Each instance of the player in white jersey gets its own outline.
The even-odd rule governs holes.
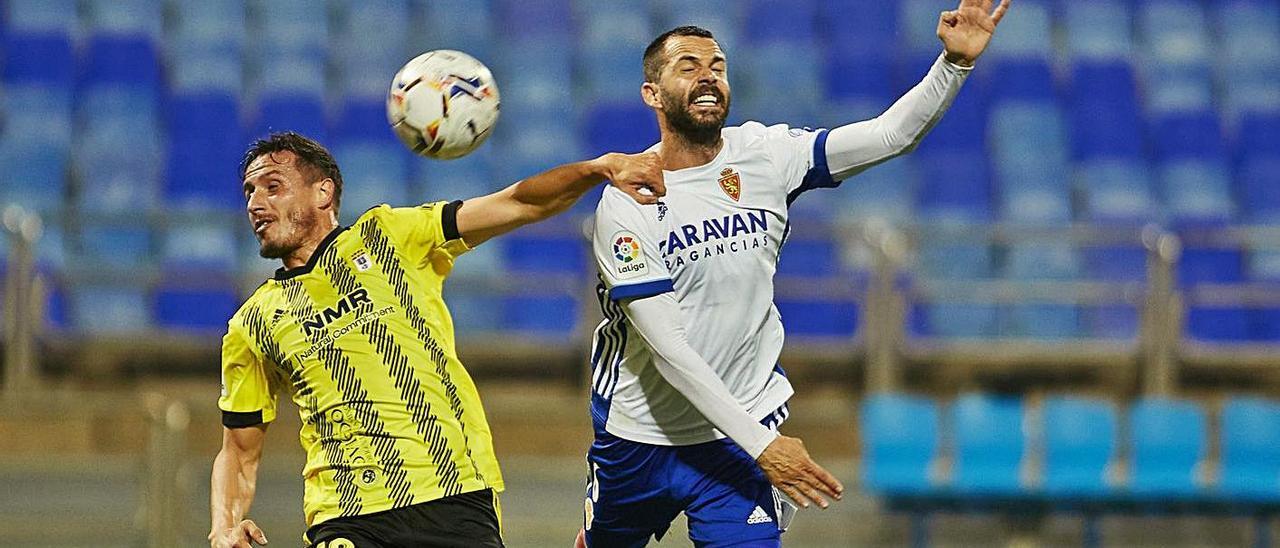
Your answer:
[[[877,118],[825,131],[748,123],[724,128],[731,97],[724,54],[709,31],[683,26],[658,36],[645,52],[643,99],[656,113],[663,140],[651,149],[661,157],[667,196],[657,204],[643,206],[608,188],[597,207],[593,245],[601,282],[598,292],[605,319],[597,329],[592,352],[592,412],[596,438],[588,454],[589,471],[584,526],[577,543],[594,547],[643,546],[651,536],[660,538],[680,511],[688,517],[691,540],[698,546],[778,546],[789,516],[775,488],[806,508],[811,502],[824,508],[844,490],[835,478],[811,459],[800,440],[777,433],[793,390],[777,361],[783,345],[783,328],[773,300],[773,274],[789,228],[788,205],[809,189],[838,186],[841,180],[914,148],[950,105],[1007,9],[1010,1],[962,0],[958,9],[941,13],[937,31],[945,49],[922,81]]]

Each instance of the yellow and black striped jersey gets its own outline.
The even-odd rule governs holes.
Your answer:
[[[456,257],[467,250],[456,228],[457,201],[409,208],[374,207],[349,227],[337,228],[324,239],[305,266],[281,271],[257,289],[231,320],[223,342],[221,407],[224,425],[234,428],[269,422],[276,417],[278,392],[287,392],[299,408],[302,421],[300,439],[306,452],[304,509],[308,526],[333,518],[374,513],[486,488],[502,491],[503,483],[492,445],[490,430],[475,385],[455,354],[453,323],[442,297],[442,287]]]

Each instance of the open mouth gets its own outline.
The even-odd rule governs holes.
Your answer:
[[[716,95],[710,94],[703,94],[696,97],[691,103],[696,106],[711,107],[720,105],[720,100]]]
[[[254,221],[253,227],[254,229],[254,233],[259,236],[263,235],[266,229],[273,221],[266,219],[261,219]]]

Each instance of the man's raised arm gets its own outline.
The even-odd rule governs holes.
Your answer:
[[[880,116],[872,119],[831,129],[827,137],[825,152],[828,166],[834,180],[843,180],[873,166],[914,149],[950,106],[977,59],[986,49],[998,24],[1008,10],[1011,0],[1003,0],[992,12],[993,0],[962,0],[957,10],[941,12],[936,33],[944,45],[944,51],[923,80],[905,94]]]
[[[654,153],[628,154],[610,153],[593,160],[563,165],[520,181],[496,193],[466,200],[457,212],[457,225],[459,234],[467,245],[473,246],[522,226],[543,220],[568,209],[589,190],[606,179],[641,204],[654,204],[665,192],[658,155]]]

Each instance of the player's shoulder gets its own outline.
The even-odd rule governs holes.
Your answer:
[[[228,321],[228,331],[230,332],[247,328],[248,324],[256,321],[264,315],[264,310],[271,307],[273,303],[282,298],[281,290],[278,284],[269,278],[255,288],[231,317]]]

